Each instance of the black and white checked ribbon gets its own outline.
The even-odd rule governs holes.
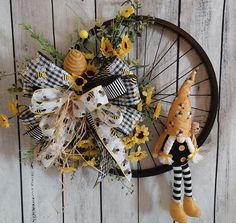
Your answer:
[[[30,135],[33,138],[39,141],[40,140],[41,140],[43,136],[42,131],[38,124],[39,124],[39,121],[35,119],[35,114],[33,113],[28,109],[26,109],[20,114],[19,118],[21,119],[27,130],[24,134]]]
[[[128,65],[126,64],[118,58],[114,57],[113,59],[107,62],[106,66],[102,69],[102,73],[103,73],[107,76],[111,76],[115,75],[120,76],[127,91],[125,94],[120,97],[116,98],[113,100],[113,104],[121,106],[134,106],[138,104],[141,100],[141,99],[138,86],[137,79],[136,75],[131,72],[130,71]]]
[[[56,88],[60,87],[64,88],[68,88],[69,84],[65,77],[70,75],[65,71],[59,67],[57,66],[44,55],[42,53],[38,52],[36,56],[33,60],[31,60],[27,68],[23,73],[24,79],[24,84],[23,88],[25,97],[26,96],[32,96],[33,92],[38,88]],[[39,73],[44,73],[47,75],[41,77]]]

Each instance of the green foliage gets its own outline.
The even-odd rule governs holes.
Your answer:
[[[23,29],[30,33],[32,38],[36,39],[40,45],[43,51],[44,51],[52,56],[56,61],[58,65],[61,65],[63,62],[64,58],[64,54],[56,50],[52,43],[51,43],[47,40],[45,38],[42,34],[39,34],[34,31],[31,26],[23,23],[19,25],[21,25]]]
[[[8,92],[12,94],[19,94],[23,92],[23,83],[22,79],[18,79],[17,82],[17,84],[13,83],[11,86],[11,87],[8,88]]]
[[[25,165],[29,162],[32,162],[34,160],[35,152],[35,147],[31,148],[25,152],[24,157],[22,159],[23,164]]]

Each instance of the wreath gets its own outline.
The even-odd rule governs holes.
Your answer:
[[[33,158],[39,161],[46,169],[55,166],[63,173],[68,172],[74,172],[80,167],[91,167],[98,171],[97,183],[102,181],[110,172],[117,175],[121,173],[130,182],[132,175],[130,163],[139,161],[147,156],[147,152],[142,150],[140,145],[149,140],[149,129],[144,124],[147,119],[151,120],[159,118],[162,103],[158,102],[154,108],[150,106],[152,96],[154,88],[151,84],[137,77],[136,73],[138,69],[144,67],[128,55],[132,49],[134,40],[140,35],[145,25],[153,23],[153,18],[149,17],[136,17],[136,12],[142,5],[137,1],[125,1],[114,20],[108,25],[103,25],[102,21],[97,21],[95,26],[92,30],[79,29],[76,34],[79,38],[71,39],[71,46],[66,55],[60,52],[41,35],[35,32],[30,25],[21,24],[22,28],[30,33],[32,38],[36,39],[39,43],[43,52],[38,52],[34,58],[28,59],[19,65],[22,69],[17,85],[13,84],[9,91],[18,95],[30,98],[30,104],[23,104],[16,100],[12,100],[8,103],[8,107],[13,116],[9,117],[5,114],[0,114],[0,125],[6,128],[10,127],[9,120],[18,115],[26,129],[25,135],[31,136],[35,141],[34,147],[27,152],[26,159]],[[129,152],[135,146],[137,147],[135,151]]]

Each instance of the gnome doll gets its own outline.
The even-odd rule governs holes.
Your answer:
[[[198,153],[198,148],[196,142],[195,134],[199,126],[194,121],[192,124],[191,111],[191,106],[189,97],[190,89],[193,84],[195,79],[196,71],[193,71],[189,78],[186,79],[179,91],[170,108],[165,129],[161,134],[155,145],[153,155],[158,157],[161,163],[171,165],[173,169],[173,174],[172,199],[170,205],[170,216],[176,221],[180,223],[187,223],[187,216],[196,217],[200,217],[201,212],[194,200],[192,196],[192,185],[191,174],[188,162],[190,160],[197,162],[202,158]],[[184,191],[183,206],[181,202],[181,189],[182,181],[183,179]]]

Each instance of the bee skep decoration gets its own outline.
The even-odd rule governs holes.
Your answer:
[[[170,205],[170,214],[172,218],[180,223],[187,223],[187,216],[196,217],[200,217],[201,213],[200,209],[193,198],[192,193],[192,187],[191,172],[188,163],[189,159],[196,163],[202,159],[202,156],[198,153],[199,149],[196,141],[195,134],[197,134],[199,130],[199,125],[197,122],[193,122],[191,116],[191,104],[189,96],[191,87],[194,83],[195,77],[197,71],[195,69],[191,74],[183,83],[177,95],[171,105],[164,131],[161,134],[154,147],[153,155],[159,158],[160,162],[164,164],[172,165],[173,173],[172,198]],[[184,192],[183,205],[181,204],[182,180],[184,187]]]

